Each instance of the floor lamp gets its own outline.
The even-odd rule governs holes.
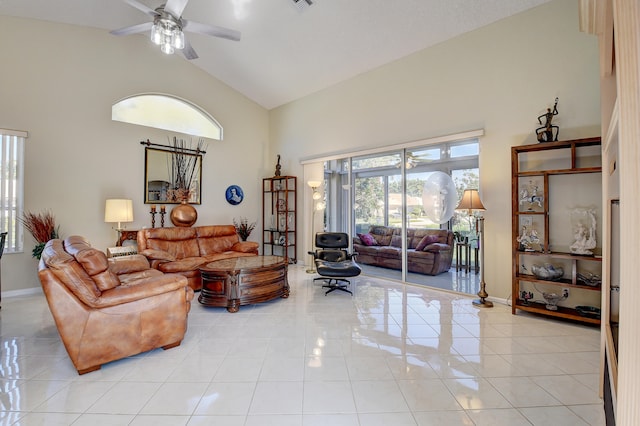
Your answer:
[[[475,222],[476,230],[479,236],[479,250],[480,272],[480,289],[478,293],[479,299],[475,299],[472,303],[476,306],[483,307],[493,307],[493,303],[486,300],[488,294],[486,291],[486,284],[484,278],[484,218],[481,213],[474,216],[476,220]],[[459,204],[456,208],[456,210],[466,210],[469,216],[477,212],[481,212],[486,210],[483,205],[477,189],[466,189]]]
[[[311,274],[316,273],[315,264],[315,258],[313,254],[315,243],[314,245],[315,233],[315,219],[316,211],[318,208],[318,200],[320,200],[321,196],[317,189],[321,183],[320,181],[308,181],[307,184],[313,190],[312,197],[311,237],[311,263],[309,269],[306,270],[306,272]]]

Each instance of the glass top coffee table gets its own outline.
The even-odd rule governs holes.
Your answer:
[[[198,300],[202,305],[214,307],[226,307],[230,313],[238,312],[240,305],[255,304],[271,300],[278,297],[288,298],[290,289],[288,283],[287,274],[288,262],[287,258],[278,256],[248,256],[242,257],[225,259],[211,262],[201,267],[202,288]]]

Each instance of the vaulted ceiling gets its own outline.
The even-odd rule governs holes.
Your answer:
[[[243,34],[240,42],[189,33],[185,35],[199,55],[192,63],[269,110],[446,40],[550,1],[544,0],[313,0],[311,7],[305,1],[283,0],[190,0],[183,13],[184,19],[235,29]],[[0,14],[99,28],[107,31],[149,21],[150,17],[120,0],[0,0]],[[152,9],[164,4],[163,0],[138,0]],[[149,49],[160,50],[149,41]],[[148,37],[147,33],[128,37]]]

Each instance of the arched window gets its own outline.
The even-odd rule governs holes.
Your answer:
[[[155,93],[148,93],[134,95],[121,99],[112,106],[112,120],[151,127],[196,136],[218,140],[223,140],[223,128],[211,115],[198,106],[188,101],[172,95]]]

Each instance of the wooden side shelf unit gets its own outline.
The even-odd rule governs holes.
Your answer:
[[[578,306],[600,308],[601,284],[593,281],[584,281],[584,277],[602,277],[601,236],[600,232],[602,217],[601,186],[601,141],[599,137],[544,143],[511,147],[512,171],[512,314],[519,310],[593,324],[600,324],[599,316],[583,308],[576,310]],[[575,223],[571,223],[577,209],[590,210],[598,222],[595,238],[597,246],[593,249],[593,255],[571,254],[571,247],[574,242]],[[563,268],[563,275],[554,279],[541,279],[532,273],[533,268],[549,265],[557,270]],[[568,297],[561,299],[556,310],[547,309],[542,293],[554,293],[562,296],[567,291]]]
[[[296,264],[297,227],[297,216],[296,212],[297,198],[297,178],[293,176],[279,176],[263,179],[263,240],[263,255],[274,255],[288,258],[289,263]]]

